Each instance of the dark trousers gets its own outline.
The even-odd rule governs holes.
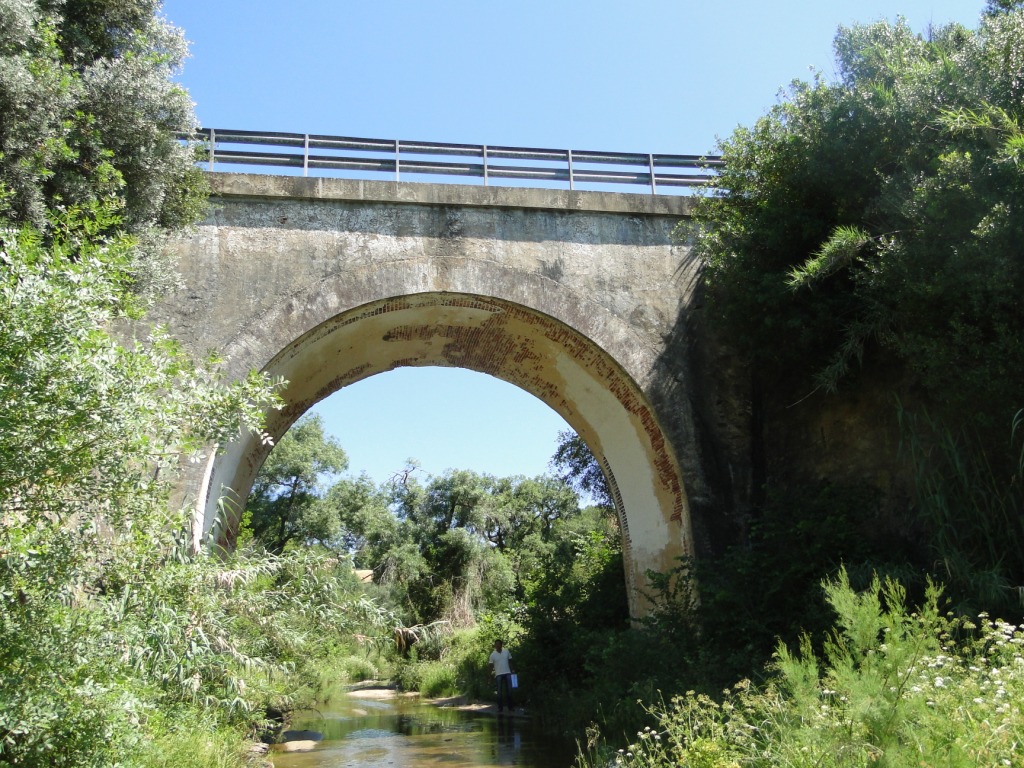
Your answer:
[[[511,674],[502,674],[496,675],[495,679],[497,688],[497,696],[498,710],[502,711],[506,703],[512,709],[511,686]]]

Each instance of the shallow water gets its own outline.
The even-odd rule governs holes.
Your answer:
[[[574,763],[575,745],[543,733],[526,716],[499,716],[486,712],[468,712],[424,703],[416,697],[364,698],[355,692],[349,695],[339,694],[318,711],[297,713],[292,721],[290,738],[294,740],[323,737],[315,742],[311,751],[297,752],[272,751],[270,756],[276,768],[376,768],[380,767],[419,768],[442,765],[448,768],[474,768],[478,766],[513,765],[529,768],[570,768]]]

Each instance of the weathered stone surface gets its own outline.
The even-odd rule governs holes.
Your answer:
[[[531,392],[559,413],[587,441],[608,475],[622,520],[631,606],[638,615],[646,610],[639,595],[646,569],[669,570],[678,556],[692,554],[691,503],[708,508],[711,496],[695,429],[690,382],[686,314],[693,300],[699,272],[686,247],[672,243],[671,232],[688,210],[687,199],[639,195],[214,174],[214,209],[206,222],[171,246],[186,286],[157,307],[155,317],[198,354],[213,349],[227,357],[229,374],[240,377],[254,367],[288,379],[285,410],[269,414],[268,432],[277,439],[310,406],[349,383],[401,366],[456,366],[491,374]],[[224,487],[244,498],[269,449],[257,439],[240,439],[192,480],[198,511],[197,537],[212,532],[217,496]],[[228,520],[219,533],[223,544],[231,543],[238,520]]]

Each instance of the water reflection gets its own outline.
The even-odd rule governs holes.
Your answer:
[[[488,712],[467,712],[452,708],[439,708],[410,697],[368,698],[369,693],[354,693],[349,695],[339,694],[322,711],[305,713],[291,724],[295,731],[287,737],[294,741],[305,740],[304,746],[311,751],[270,753],[276,768],[324,768],[397,766],[407,768],[442,765],[452,768],[475,768],[479,766],[514,765],[526,768],[569,768],[573,763],[575,746],[553,738],[539,731],[529,719],[518,716],[498,717]]]

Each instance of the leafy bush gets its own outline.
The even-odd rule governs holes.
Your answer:
[[[367,658],[363,656],[346,656],[337,662],[338,667],[344,675],[347,680],[355,682],[378,679],[380,674],[378,668]]]
[[[422,673],[423,667],[413,659],[397,665],[393,674],[393,679],[400,689],[404,691],[418,691],[422,682]]]
[[[921,610],[909,611],[904,590],[896,582],[876,580],[861,594],[852,589],[844,571],[824,588],[838,619],[819,657],[807,637],[796,654],[779,645],[770,680],[761,688],[743,680],[716,699],[691,691],[649,709],[657,724],[639,731],[632,744],[619,750],[613,761],[624,766],[819,766],[823,768],[866,764],[896,768],[911,765],[975,766],[1016,764],[1018,746],[1024,736],[1024,714],[1020,705],[1024,692],[1024,629],[983,616],[978,625],[940,614],[938,589],[930,587]],[[603,760],[595,751],[588,760]]]

